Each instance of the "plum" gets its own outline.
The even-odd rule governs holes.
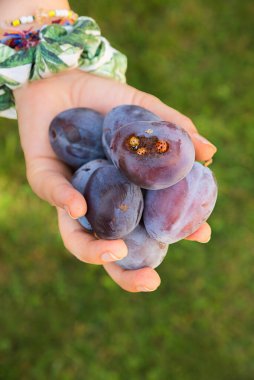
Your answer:
[[[157,190],[169,187],[175,184],[187,175],[193,166],[195,157],[195,150],[191,138],[185,130],[169,122],[161,121],[136,121],[120,128],[114,135],[110,145],[111,154],[111,158],[116,167],[120,169],[129,180],[142,188],[150,190]]]
[[[147,233],[144,227],[141,224],[136,227],[137,228],[133,231],[123,239],[128,247],[128,255],[122,259],[116,262],[120,266],[124,269],[130,270],[139,269],[146,267],[156,268],[160,265],[167,253],[168,249],[168,245],[164,243],[155,240],[150,237]]]
[[[159,121],[160,118],[148,110],[142,107],[134,105],[121,105],[114,108],[106,115],[103,123],[103,127],[102,142],[106,157],[110,160],[110,145],[114,134],[117,130],[123,126],[135,121]]]
[[[145,204],[143,218],[146,230],[151,237],[167,244],[171,244],[185,238],[193,233],[208,219],[214,208],[217,197],[217,183],[211,170],[196,161],[194,166],[188,175],[175,185],[166,189],[155,191],[147,191],[145,199]]]
[[[108,165],[104,167],[98,168],[91,176],[86,186],[84,195],[87,202],[88,210],[86,216],[94,231],[99,238],[111,240],[121,238],[129,234],[138,225],[142,215],[144,203],[142,193],[140,188],[129,181],[116,167]]]
[[[74,188],[79,191],[83,196],[84,194],[86,185],[90,177],[93,173],[96,170],[100,167],[103,167],[111,164],[108,161],[104,159],[97,159],[83,165],[75,172],[72,178],[71,182]],[[78,219],[78,220],[83,227],[89,232],[92,232],[92,228],[90,224],[85,216],[82,217]]]
[[[62,112],[55,117],[52,121],[49,128],[49,134],[51,146],[58,157],[68,165],[74,168],[78,168],[91,160],[103,158],[105,157],[102,145],[102,127],[104,118],[100,113],[88,108],[73,108]]]

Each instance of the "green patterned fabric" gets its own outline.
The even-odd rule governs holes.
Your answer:
[[[11,118],[17,118],[14,99],[12,91],[30,81],[46,78],[61,71],[72,68],[76,68],[99,75],[114,78],[122,82],[126,81],[125,75],[127,67],[127,57],[113,48],[105,38],[101,36],[100,30],[96,22],[92,19],[88,17],[79,17],[77,21],[72,25],[68,25],[64,26],[56,24],[45,26],[39,32],[40,41],[38,45],[28,49],[16,50],[0,42],[0,116]]]

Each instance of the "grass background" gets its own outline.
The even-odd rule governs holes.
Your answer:
[[[86,0],[83,4],[71,0],[71,6],[82,14],[88,14],[97,20],[105,36],[129,57],[128,82],[159,97],[165,102],[192,118],[202,134],[216,144],[218,149],[213,166],[219,185],[219,199],[214,213],[210,220],[214,236],[208,246],[184,241],[173,246],[164,262],[157,270],[162,278],[162,286],[154,294],[129,294],[118,288],[107,276],[101,267],[82,264],[70,256],[64,249],[58,234],[55,210],[33,195],[26,181],[22,151],[20,147],[16,123],[0,118],[0,379],[13,379],[110,380],[162,379],[179,380],[252,380],[254,376],[254,240],[253,236],[254,216],[254,152],[253,104],[254,94],[253,71],[253,26],[254,4],[251,0],[211,1],[138,0],[134,2],[126,1]]]

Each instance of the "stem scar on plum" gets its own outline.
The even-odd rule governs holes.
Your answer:
[[[119,207],[119,208],[122,212],[126,212],[128,209],[129,208],[128,205],[124,204],[121,204]]]
[[[143,136],[130,135],[125,141],[125,145],[127,149],[140,156],[160,154],[161,155],[169,151],[170,146],[168,142],[164,140],[159,140],[158,137],[154,136],[149,137]]]

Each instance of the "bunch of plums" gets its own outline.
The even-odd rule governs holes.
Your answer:
[[[185,238],[196,231],[209,217],[215,205],[217,196],[217,186],[216,181],[210,169],[195,161],[195,152],[191,138],[185,130],[167,121],[162,121],[159,117],[142,107],[131,105],[121,105],[111,110],[105,117],[92,109],[84,108],[69,109],[56,116],[51,123],[49,130],[50,143],[57,156],[74,170],[72,184],[85,197],[88,208],[86,216],[79,219],[80,224],[89,232],[102,239],[123,239],[128,247],[128,256],[116,262],[124,269],[138,269],[147,266],[154,268],[160,264],[168,251],[168,245]]]

